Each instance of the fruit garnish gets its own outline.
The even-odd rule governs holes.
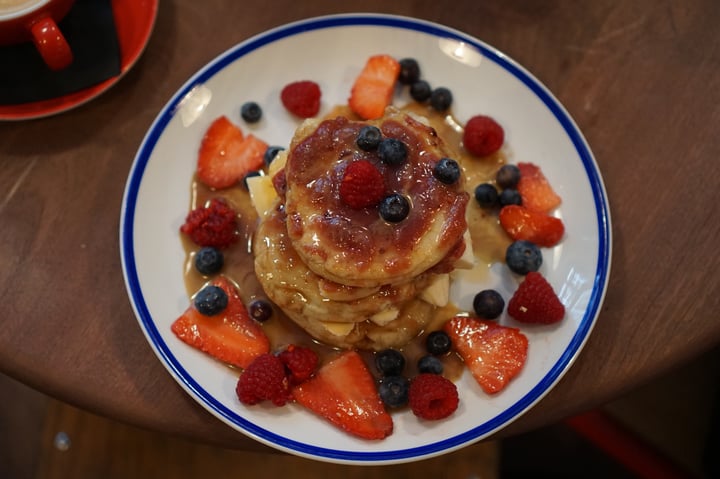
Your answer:
[[[206,353],[225,363],[245,368],[258,356],[269,351],[269,341],[262,328],[250,318],[236,288],[225,277],[221,276],[212,280],[209,284],[223,289],[227,295],[228,300],[226,308],[217,314],[210,316],[202,315],[192,303],[182,315],[173,322],[171,329],[178,338],[189,345]]]
[[[366,160],[357,160],[347,165],[339,187],[339,191],[340,199],[346,204],[352,208],[357,209],[376,205],[382,200],[385,194],[385,189],[384,178],[378,169],[370,162]]]
[[[342,353],[321,367],[312,378],[292,388],[291,392],[296,402],[302,405],[346,432],[361,438],[378,440],[386,437],[392,433],[393,423],[391,416],[387,413],[377,391],[374,379],[360,355],[356,351],[350,350]]]
[[[466,316],[456,316],[445,323],[444,329],[452,339],[454,348],[459,354],[477,382],[484,391],[489,394],[495,394],[502,390],[523,369],[527,356],[528,342],[527,338],[519,329],[501,325],[494,321],[484,320]]]
[[[473,299],[473,310],[478,317],[485,319],[497,319],[504,309],[505,303],[500,293],[493,289],[488,289],[478,292]]]
[[[221,198],[212,198],[207,205],[196,208],[189,212],[184,223],[180,228],[181,232],[189,236],[194,243],[206,247],[225,248],[236,242],[238,238],[238,226],[237,213]]]
[[[449,109],[452,104],[453,98],[451,91],[447,88],[443,87],[439,87],[432,90],[430,97],[430,104],[435,111],[443,112]]]
[[[279,359],[284,365],[288,373],[288,377],[291,385],[295,385],[307,380],[313,375],[317,368],[319,360],[317,353],[313,350],[309,348],[290,344],[288,347],[278,354]]]
[[[523,240],[513,241],[507,248],[505,258],[506,263],[510,270],[517,274],[524,275],[530,272],[539,270],[543,260],[541,251],[538,246],[531,242]]]
[[[529,272],[521,283],[508,303],[508,314],[518,321],[526,323],[552,324],[562,320],[565,314],[565,308],[548,282],[539,272]]]
[[[395,85],[400,73],[400,63],[394,58],[388,55],[376,55],[370,57],[360,73],[356,78],[352,87],[348,104],[351,110],[364,120],[375,119],[382,116],[387,106],[391,103],[394,92]]]
[[[288,379],[285,372],[285,367],[278,357],[270,353],[265,353],[255,358],[241,374],[236,385],[236,393],[242,404],[253,405],[269,399],[275,406],[284,406],[290,398]]]
[[[504,129],[492,118],[485,115],[475,115],[466,123],[463,135],[463,145],[467,151],[476,156],[482,157],[487,156],[499,150],[503,144],[504,140]]]
[[[412,411],[416,416],[428,420],[437,420],[445,418],[451,415],[457,409],[459,402],[459,398],[457,388],[454,383],[441,375],[426,373],[422,373],[413,378],[410,383],[409,395],[409,404]]]
[[[259,169],[263,163],[263,156],[268,144],[251,134],[245,136],[240,129],[225,116],[221,116],[214,120],[204,135],[199,149],[196,174],[198,179],[209,187],[220,189],[230,187],[242,179],[249,172]]]
[[[304,80],[289,83],[282,89],[280,97],[283,105],[289,112],[301,118],[309,118],[314,116],[319,112],[322,93],[318,84],[309,80]]]
[[[543,247],[551,247],[556,245],[562,239],[565,230],[563,222],[558,218],[539,212],[532,210],[520,205],[509,205],[503,207],[499,213],[499,220],[502,227],[509,236],[514,240],[524,240],[529,241]]]
[[[520,178],[517,185],[517,189],[521,196],[523,206],[529,209],[545,213],[549,213],[561,204],[561,198],[553,189],[540,168],[536,165],[531,163],[518,163],[517,166],[520,172]]]

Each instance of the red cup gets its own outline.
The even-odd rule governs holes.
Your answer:
[[[32,41],[48,67],[53,70],[61,70],[72,64],[73,54],[65,38],[57,25],[72,7],[74,0],[0,0],[0,46]]]

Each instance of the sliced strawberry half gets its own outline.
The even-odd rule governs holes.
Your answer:
[[[445,323],[443,329],[450,336],[454,348],[461,357],[476,381],[487,394],[494,394],[502,390],[523,369],[527,356],[528,342],[527,338],[519,329],[503,326],[494,321],[477,319],[472,317],[457,316]]]
[[[499,213],[499,220],[502,227],[509,236],[514,240],[524,240],[532,242],[539,246],[546,247],[550,247],[554,246],[562,239],[565,230],[563,222],[558,218],[528,208],[524,206],[514,205],[509,205],[502,208]]]
[[[522,205],[529,209],[545,213],[549,213],[561,204],[561,198],[554,190],[540,168],[536,165],[532,163],[521,163],[517,164],[520,174],[520,178],[517,187],[522,199]]]
[[[220,287],[227,293],[228,299],[227,307],[221,312],[212,316],[206,316],[200,313],[192,303],[184,313],[172,323],[171,329],[176,336],[184,342],[212,356],[221,361],[238,367],[245,368],[259,355],[269,352],[270,347],[269,340],[261,326],[250,318],[246,308],[235,287],[225,277],[221,276],[209,283]]]
[[[394,88],[400,72],[400,64],[396,59],[388,55],[375,55],[368,59],[363,69],[355,80],[348,103],[351,110],[363,119],[375,119],[382,116],[386,107],[391,103],[394,92]]]
[[[292,395],[297,402],[348,433],[361,438],[378,440],[386,437],[392,433],[393,423],[391,416],[386,411],[377,391],[374,379],[362,358],[357,352],[351,350],[343,353],[321,367],[312,378],[292,388]]]
[[[230,187],[242,179],[247,173],[257,170],[263,166],[263,156],[268,144],[251,134],[246,135],[225,116],[220,116],[210,125],[203,138],[199,149],[196,174],[198,179],[208,186],[218,189]]]

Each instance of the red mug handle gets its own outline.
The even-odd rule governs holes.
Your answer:
[[[62,70],[71,64],[73,59],[72,52],[66,40],[53,19],[49,17],[44,17],[32,25],[31,30],[34,43],[48,67],[53,70]]]

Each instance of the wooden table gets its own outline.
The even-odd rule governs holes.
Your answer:
[[[610,199],[613,223],[613,259],[609,288],[599,321],[582,354],[554,390],[502,434],[516,434],[598,406],[691,359],[720,343],[720,258],[716,239],[719,235],[720,119],[720,4],[714,0],[675,1],[655,0],[574,2],[568,1],[427,2],[366,0],[362,2],[278,2],[205,0],[201,1],[161,1],[156,27],[142,59],[113,89],[84,106],[51,118],[0,124],[0,370],[48,394],[87,410],[143,427],[240,448],[262,447],[209,415],[179,388],[156,358],[136,322],[123,283],[118,246],[118,222],[124,184],[136,150],[157,112],[190,75],[225,49],[253,35],[287,22],[317,15],[355,11],[373,11],[413,16],[442,23],[473,35],[502,50],[529,69],[554,92],[576,120],[595,153]]]

